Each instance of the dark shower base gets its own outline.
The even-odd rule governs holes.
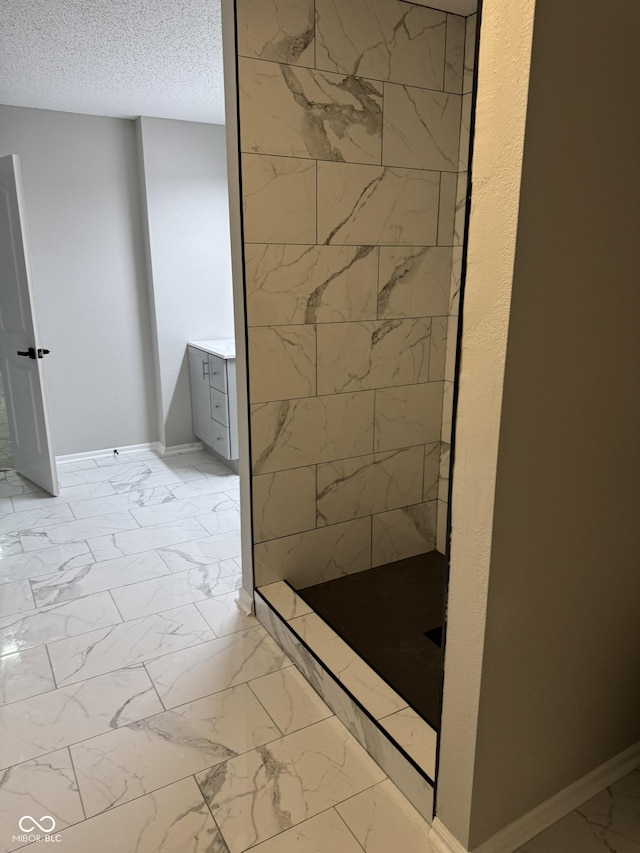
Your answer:
[[[298,594],[417,712],[438,731],[442,682],[442,650],[439,645],[444,614],[446,565],[445,556],[433,551],[427,553],[298,590]]]

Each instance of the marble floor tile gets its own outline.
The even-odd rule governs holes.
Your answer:
[[[43,645],[26,651],[0,656],[0,706],[31,697],[56,688],[47,651]]]
[[[174,485],[168,487],[171,492],[176,499],[181,501],[205,495],[224,492],[227,493],[235,488],[238,482],[238,477],[230,473],[226,476],[208,476],[185,483]]]
[[[9,767],[132,722],[157,713],[162,710],[158,697],[143,666],[113,672],[10,704],[0,708],[0,726],[5,734],[0,745],[0,768]]]
[[[200,773],[196,777],[231,853],[238,853],[304,821],[384,779],[384,774],[336,718],[330,718]]]
[[[279,737],[279,733],[273,722],[245,684],[229,690],[156,715],[75,745],[71,752],[86,813],[90,816],[114,807],[192,774],[202,771]]]
[[[519,849],[516,853],[567,853],[572,850],[581,853],[639,853],[640,844],[640,769],[636,769],[592,798]]]
[[[286,655],[260,625],[245,631],[219,638],[149,662],[147,670],[165,707],[171,708],[226,689],[278,670],[289,665]]]
[[[100,536],[109,536],[126,531],[138,529],[138,525],[129,512],[123,511],[92,518],[64,522],[48,527],[35,529],[21,534],[20,540],[25,552],[38,550],[54,545],[85,541]]]
[[[84,820],[84,814],[68,749],[65,748],[13,767],[3,773],[0,777],[0,850],[11,851],[23,846],[20,841],[13,841],[13,836],[23,834],[18,823],[24,815],[33,815],[39,820],[43,814],[54,819],[56,832]]]
[[[241,586],[241,572],[233,563],[234,571],[229,571],[224,564],[219,563],[209,567],[196,567],[180,573],[171,573],[165,564],[166,575],[126,585],[112,590],[112,595],[123,618],[129,620],[172,609],[178,606],[189,604],[221,594],[234,591]]]
[[[296,593],[288,584],[283,581],[277,582],[260,587],[260,592],[275,609],[283,619],[288,620],[313,612],[311,607],[301,598]]]
[[[46,492],[29,493],[13,498],[14,507],[18,510],[37,509],[53,505],[68,504],[74,501],[81,501],[92,498],[98,498],[116,494],[115,490],[109,482],[97,482],[61,488],[59,496],[53,497]]]
[[[416,763],[419,767],[423,769],[431,779],[435,779],[435,772],[437,741],[437,734],[435,730],[410,708],[406,708],[380,720],[380,723],[384,728]]]
[[[362,853],[363,849],[358,843],[347,826],[333,808],[328,810],[299,824],[256,846],[251,848],[252,853],[310,853]]]
[[[205,566],[214,563],[240,557],[241,553],[239,538],[236,534],[219,534],[172,546],[160,547],[159,552],[172,572],[179,572],[194,566]]]
[[[213,820],[200,791],[193,778],[189,777],[71,827],[61,833],[61,847],[64,853],[112,853],[116,851],[120,853],[229,853],[227,848]]]
[[[111,481],[118,493],[124,493],[128,491],[161,487],[166,486],[177,485],[195,480],[201,479],[204,475],[196,466],[186,466],[182,468],[168,468],[164,467],[159,470],[149,470],[140,478],[130,481],[125,478]]]
[[[229,542],[236,541],[238,549],[240,546],[240,516],[239,505],[230,499],[225,504],[229,507],[224,509],[204,515],[197,516],[197,520],[211,536],[225,536]]]
[[[175,502],[175,498],[166,486],[160,486],[156,488],[137,489],[121,493],[114,492],[106,496],[99,496],[86,500],[73,501],[69,504],[74,514],[77,519],[89,518],[124,510],[133,510],[143,507],[154,507],[170,502]]]
[[[140,487],[150,472],[148,467],[143,463],[137,463],[124,466],[111,467],[97,466],[71,472],[60,471],[58,477],[60,489],[72,486],[78,486],[84,484],[100,482],[111,482],[116,490],[122,485],[136,485]]]
[[[376,719],[406,708],[406,702],[390,688],[315,612],[292,619],[289,624],[354,697],[363,704]]]
[[[34,508],[11,513],[0,517],[0,535],[15,534],[22,535],[32,529],[49,528],[65,521],[74,519],[73,514],[67,504],[56,504],[41,508]]]
[[[141,527],[153,526],[191,518],[208,513],[217,513],[231,510],[237,515],[237,506],[222,492],[195,496],[188,499],[179,500],[175,499],[156,505],[132,509],[131,513]]]
[[[57,462],[58,473],[71,473],[88,469],[98,467],[96,459],[81,459],[73,461],[67,461]]]
[[[78,601],[43,608],[0,618],[0,654],[7,654],[28,649],[65,638],[71,638],[99,627],[106,628],[122,621],[109,593],[103,592],[82,599]]]
[[[0,514],[11,513],[15,511],[13,503],[11,497],[0,497]]]
[[[74,600],[84,596],[168,574],[169,569],[156,551],[152,551],[142,554],[137,554],[104,561],[36,577],[30,582],[38,607]]]
[[[254,627],[259,624],[257,619],[253,616],[248,616],[241,612],[238,606],[238,593],[234,591],[218,595],[214,598],[209,598],[196,603],[196,607],[203,616],[217,637],[221,637]]]
[[[429,831],[429,825],[402,795],[390,780],[386,780],[337,805],[336,810],[367,853],[388,853],[394,849],[404,853],[428,853],[429,849],[427,838]]]
[[[0,616],[8,615],[23,612],[34,608],[35,604],[28,580],[19,580],[0,585]]]
[[[251,688],[284,735],[286,735],[332,716],[332,712],[316,692],[294,666],[290,666],[253,680],[249,683]]]
[[[18,480],[14,479],[8,480],[7,477],[0,479],[0,497],[4,498],[7,497],[19,496],[31,493],[40,493],[44,494],[41,489],[26,479]]]
[[[10,557],[0,551],[0,583],[5,583],[21,579],[37,577],[41,575],[87,565],[95,560],[86,542],[80,542],[66,545],[54,546],[36,552],[20,553]]]
[[[131,666],[211,639],[213,635],[203,618],[191,604],[173,610],[122,623],[106,629],[94,630],[79,636],[51,643],[48,647],[54,674],[59,685],[70,684],[124,667]]]
[[[97,561],[101,561],[152,550],[200,538],[206,535],[206,531],[196,519],[185,519],[155,527],[139,528],[134,520],[137,529],[132,529],[110,535],[98,536],[88,539],[88,543]]]
[[[0,535],[0,555],[5,558],[9,556],[23,553],[22,546],[18,535]]]

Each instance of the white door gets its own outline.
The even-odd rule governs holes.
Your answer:
[[[54,453],[50,436],[49,417],[44,376],[43,358],[46,353],[39,340],[32,294],[30,261],[26,228],[19,159],[15,154],[0,158],[0,356],[15,469],[21,474],[53,495],[58,495],[58,484]]]

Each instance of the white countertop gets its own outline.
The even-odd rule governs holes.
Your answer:
[[[187,341],[188,345],[197,348],[224,359],[235,359],[236,355],[235,348],[235,339],[217,339],[219,340]]]

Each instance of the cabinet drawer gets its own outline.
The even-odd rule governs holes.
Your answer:
[[[228,396],[214,388],[210,388],[211,406],[211,412],[212,418],[228,428],[229,425],[229,419]]]
[[[228,429],[213,419],[212,424],[213,438],[212,447],[225,458],[230,459],[230,435]]]
[[[209,382],[211,386],[225,393],[227,392],[227,388],[226,365],[225,360],[211,354],[208,355],[209,369]]]

